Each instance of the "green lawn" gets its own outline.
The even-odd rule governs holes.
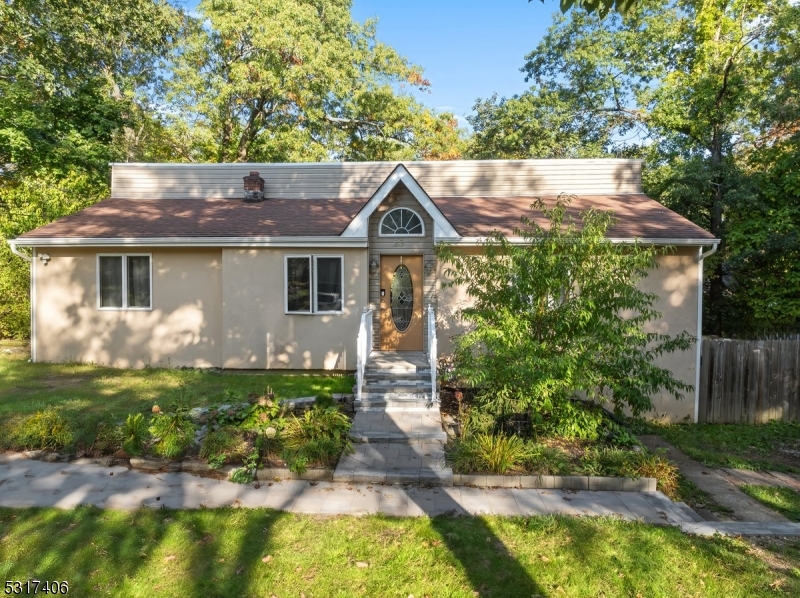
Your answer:
[[[763,549],[775,558],[754,558],[753,547],[741,540],[692,538],[677,530],[607,519],[538,517],[534,518],[392,518],[375,516],[323,518],[262,510],[229,509],[192,511],[142,510],[131,513],[82,508],[71,511],[51,509],[0,509],[0,572],[4,580],[66,580],[75,596],[304,596],[308,598],[334,596],[496,596],[500,597],[531,596],[715,596],[800,595],[799,544]]]
[[[792,521],[800,521],[800,493],[790,488],[754,485],[744,485],[739,488],[747,494],[772,509],[779,512]]]
[[[128,370],[80,364],[28,363],[27,347],[24,343],[0,340],[0,416],[35,412],[49,405],[59,405],[66,414],[86,413],[97,414],[110,413],[118,417],[130,413],[149,410],[154,403],[168,405],[177,403],[190,407],[230,401],[226,391],[233,391],[236,399],[245,400],[249,393],[261,393],[270,385],[279,399],[303,396],[314,396],[322,392],[350,393],[354,383],[352,376],[310,376],[273,374],[269,375],[207,372],[195,370],[159,369]]]
[[[689,456],[711,467],[724,467],[742,469],[800,472],[796,457],[781,453],[780,449],[784,447],[792,447],[796,450],[800,449],[800,425],[794,423],[775,422],[759,425],[741,424],[648,425],[648,433],[657,434],[680,449]]]

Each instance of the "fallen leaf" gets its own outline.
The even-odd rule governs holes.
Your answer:
[[[165,563],[168,562],[175,560],[176,560],[177,557],[174,555],[168,555],[163,559]]]
[[[369,566],[368,563],[358,561],[360,562],[356,562],[356,566],[359,568],[366,568]]]
[[[271,561],[273,557],[271,556],[273,555],[267,555],[261,559],[263,563],[267,563]]]
[[[545,563],[550,562],[550,560],[547,556],[543,555],[540,555],[540,560]]]

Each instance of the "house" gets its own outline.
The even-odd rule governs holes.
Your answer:
[[[572,211],[594,207],[614,211],[619,223],[609,232],[616,243],[640,242],[674,246],[677,251],[659,258],[660,266],[642,284],[662,297],[657,306],[664,316],[653,324],[658,331],[673,334],[685,330],[700,337],[703,250],[718,243],[710,234],[641,193],[641,162],[624,159],[477,161],[393,163],[243,164],[112,164],[111,198],[9,241],[15,253],[32,260],[32,361],[82,361],[126,367],[154,365],[251,369],[362,370],[366,345],[382,351],[429,351],[438,340],[438,355],[446,354],[458,325],[452,314],[466,297],[463,289],[442,289],[443,266],[436,261],[435,248],[440,242],[475,248],[494,229],[510,235],[535,198],[575,193]],[[681,379],[697,387],[699,348],[663,357],[662,364]],[[696,418],[696,401],[654,397],[657,412],[673,419]]]

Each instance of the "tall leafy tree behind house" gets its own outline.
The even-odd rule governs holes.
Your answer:
[[[674,0],[670,3],[642,1],[625,18],[613,13],[607,18],[577,10],[558,17],[542,41],[527,57],[523,70],[533,87],[523,95],[508,99],[479,101],[472,122],[476,133],[468,154],[478,157],[520,157],[597,155],[642,157],[646,160],[645,191],[722,239],[719,255],[707,263],[706,333],[737,334],[791,329],[800,325],[800,315],[792,298],[800,296],[797,264],[790,259],[798,250],[798,194],[795,186],[797,134],[800,118],[797,40],[800,36],[800,6],[785,0]]]
[[[197,8],[200,15],[177,50],[167,92],[174,118],[171,124],[176,136],[184,140],[184,159],[194,161],[292,161],[327,160],[450,159],[460,157],[460,134],[454,116],[434,113],[414,100],[407,90],[430,86],[419,67],[409,63],[392,49],[376,40],[374,22],[360,24],[351,19],[351,0],[202,0]]]
[[[108,193],[108,162],[147,156],[153,146],[149,133],[160,129],[148,105],[160,62],[180,25],[181,14],[163,0],[73,0],[67,3],[54,0],[12,0],[0,3],[0,336],[23,337],[29,333],[28,266],[10,252],[5,240],[97,201]]]

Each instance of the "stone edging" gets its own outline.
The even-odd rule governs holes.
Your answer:
[[[628,478],[593,476],[523,476],[458,474],[453,473],[453,486],[472,486],[484,488],[490,487],[536,489],[559,489],[605,491],[646,492],[656,492],[657,478],[644,477],[640,478]]]

